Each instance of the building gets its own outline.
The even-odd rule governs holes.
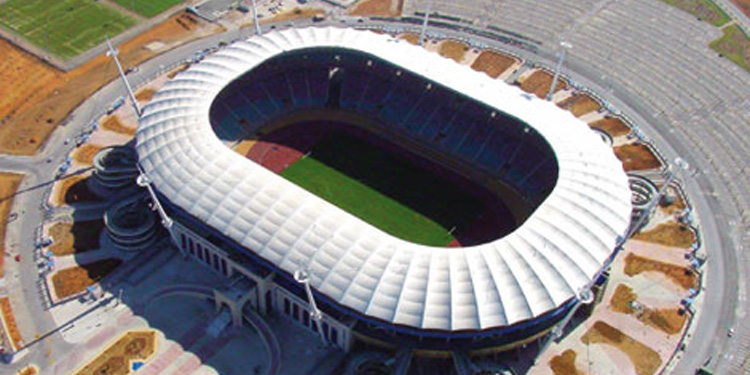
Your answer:
[[[201,260],[229,278],[241,274],[251,280],[247,308],[286,315],[345,351],[360,343],[390,347],[409,346],[424,350],[448,351],[458,347],[477,351],[510,348],[537,338],[563,319],[576,302],[577,293],[588,286],[614,254],[614,247],[630,223],[631,206],[627,175],[607,144],[583,122],[555,106],[480,73],[392,37],[369,32],[328,27],[278,31],[227,46],[169,81],[145,108],[137,134],[137,151],[142,168],[152,181],[163,206],[174,221],[173,237],[182,251]],[[224,145],[240,135],[287,123],[286,118],[317,116],[348,117],[376,119],[361,126],[401,141],[459,169],[472,164],[472,172],[497,180],[518,225],[509,234],[482,244],[457,248],[436,248],[404,241],[375,228],[236,153]],[[304,287],[293,278],[296,271],[305,271],[322,316],[320,324],[312,318]],[[434,121],[410,115],[430,109]]]

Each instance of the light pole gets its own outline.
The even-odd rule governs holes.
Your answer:
[[[140,173],[136,180],[137,185],[146,188],[154,204],[154,207],[160,216],[162,224],[168,232],[172,241],[184,255],[187,256],[187,254],[178,244],[178,240],[173,230],[173,220],[171,219],[163,208],[152,186],[152,181],[144,172],[139,164],[136,165]]]
[[[256,5],[256,0],[251,0],[252,11],[253,17],[253,22],[255,27],[256,35],[261,35],[262,31],[259,22],[257,10]]]
[[[118,72],[126,88],[129,97],[133,106],[135,112],[138,119],[140,119],[142,113],[134,94],[130,85],[125,76],[118,58],[118,50],[113,47],[110,42],[109,38],[107,38],[106,41],[108,48],[106,55],[113,58],[114,61],[118,70]]]
[[[427,25],[428,27],[429,15],[430,15],[433,4],[433,0],[429,0],[428,6],[424,16],[423,23],[421,29],[419,38],[418,45],[421,46],[423,45],[426,33]]]
[[[560,45],[561,49],[560,56],[550,89],[547,95],[546,100],[551,101],[556,88],[557,84],[561,71],[562,66],[566,53],[566,51],[573,46],[569,43],[561,40]]]
[[[304,286],[306,293],[311,312],[310,313],[311,319],[316,323],[321,340],[325,346],[327,343],[321,322],[322,320],[322,312],[318,308],[316,304],[312,290],[309,283],[309,276],[307,272],[301,269],[299,269],[294,272],[294,277],[296,281]]]

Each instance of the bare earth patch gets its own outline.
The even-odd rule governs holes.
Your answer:
[[[128,331],[115,342],[108,347],[89,363],[85,366],[75,373],[75,375],[128,375],[130,372],[130,365],[131,361],[145,361],[151,357],[156,351],[156,336],[155,331]]]
[[[479,55],[473,63],[472,62],[471,68],[478,71],[484,72],[492,78],[497,78],[505,71],[518,62],[516,58],[492,51],[482,51]]]
[[[438,48],[438,52],[441,56],[452,59],[457,62],[461,62],[469,48],[469,47],[466,43],[450,40],[445,40],[440,43]]]
[[[134,135],[136,132],[136,128],[130,127],[125,125],[121,122],[117,116],[110,116],[102,123],[101,127],[106,130],[122,134],[130,135]]]
[[[723,29],[723,36],[720,38],[710,43],[710,47],[722,56],[729,59],[747,71],[750,71],[750,36],[746,35],[738,25],[731,25]]]
[[[401,15],[403,8],[403,4],[404,0],[361,0],[347,11],[350,15],[367,16],[397,17]]]
[[[320,16],[325,15],[325,10],[318,8],[294,8],[291,10],[282,12],[277,14],[270,18],[259,21],[262,23],[269,23],[274,22],[289,21],[302,18],[309,18],[320,15]],[[253,24],[251,22],[247,24],[241,26],[243,27],[247,27]]]
[[[534,94],[540,98],[545,98],[551,86],[553,78],[553,75],[543,70],[537,70],[529,76],[524,78],[523,80],[518,83],[523,91]],[[567,84],[563,79],[559,79],[554,92],[556,93],[567,88]]]
[[[24,176],[23,174],[7,173],[0,173],[0,277],[2,277],[3,273],[2,267],[5,256],[5,236],[7,220],[11,212],[14,196]]]
[[[599,103],[588,95],[583,93],[576,93],[557,104],[561,108],[568,110],[576,117],[580,117],[586,114],[594,111],[598,111],[601,107]]]
[[[23,345],[22,337],[13,314],[9,298],[8,297],[0,298],[0,312],[2,313],[2,317],[8,330],[8,335],[11,339],[14,350],[20,349]],[[0,331],[2,328],[0,326]]]
[[[90,177],[86,175],[77,175],[75,176],[68,177],[62,180],[60,188],[57,195],[54,200],[57,205],[62,204],[70,204],[92,202],[102,201],[102,198],[91,192],[88,187],[87,180]]]
[[[140,90],[136,95],[136,100],[143,103],[149,102],[153,97],[155,93],[155,90],[147,88],[146,89]]]
[[[72,155],[73,160],[80,164],[87,165],[92,165],[94,156],[101,150],[101,147],[96,145],[90,144],[84,144],[75,150]]]
[[[666,223],[660,224],[651,230],[640,232],[633,236],[635,239],[667,246],[684,248],[686,249],[691,247],[695,240],[695,237],[692,231],[684,225],[674,222],[668,222]]]
[[[625,171],[654,169],[661,167],[661,163],[659,160],[649,147],[641,143],[636,143],[634,144],[628,144],[616,147],[614,147],[614,152],[617,158],[623,163],[623,167]]]
[[[552,371],[554,375],[584,375],[585,372],[578,370],[575,364],[575,360],[577,355],[575,351],[569,349],[558,355],[552,358],[549,363]]]
[[[52,282],[57,298],[62,299],[82,292],[88,287],[99,281],[123,262],[118,259],[107,259],[80,266],[64,269],[57,272],[52,276]]]
[[[679,333],[687,320],[687,316],[684,311],[678,308],[664,309],[653,309],[643,305],[637,312],[633,307],[632,303],[637,301],[638,295],[628,286],[623,284],[619,284],[610,301],[610,306],[613,311],[633,315],[641,322],[671,335]]]
[[[37,366],[33,365],[29,365],[20,370],[15,374],[18,375],[35,375],[39,373],[39,370]]]
[[[626,257],[624,271],[627,276],[633,276],[647,272],[652,272],[661,273],[677,285],[686,290],[697,287],[697,277],[695,273],[687,267],[667,263],[629,253]]]
[[[418,45],[419,38],[419,34],[409,33],[404,33],[406,34],[401,34],[397,36],[398,39],[402,39],[407,41],[408,42],[413,45]]]
[[[43,144],[51,132],[70,112],[102,86],[118,76],[111,58],[102,55],[94,58],[85,64],[69,72],[61,72],[46,65],[31,55],[17,49],[0,39],[0,56],[13,56],[13,63],[8,70],[0,69],[0,81],[9,91],[0,95],[0,153],[31,155]],[[158,54],[194,39],[221,31],[223,27],[199,20],[193,16],[184,12],[173,16],[149,30],[118,46],[119,56],[125,68],[133,67]],[[143,48],[153,42],[160,42],[163,47],[157,50]],[[9,95],[10,91],[19,91],[17,94]]]
[[[662,361],[658,353],[649,347],[625,334],[616,328],[602,321],[597,321],[581,338],[582,342],[586,344],[605,344],[610,345],[622,351],[629,357],[635,368],[638,375],[653,375],[661,365]]]
[[[606,117],[590,124],[589,123],[590,127],[596,128],[607,132],[610,136],[615,137],[623,136],[628,135],[632,130],[627,126],[625,122],[618,118],[612,117]]]
[[[105,226],[104,221],[102,219],[89,221],[63,222],[55,223],[49,230],[49,235],[55,240],[50,249],[56,256],[61,256],[81,253],[99,248],[99,244],[100,236]]]

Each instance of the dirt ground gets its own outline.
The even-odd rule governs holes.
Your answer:
[[[142,90],[141,90],[135,95],[138,102],[149,102],[153,97],[155,93],[155,90],[151,89],[144,89]]]
[[[695,273],[687,267],[666,263],[629,253],[625,259],[624,273],[629,276],[634,276],[646,272],[656,272],[662,274],[679,286],[686,290],[697,287],[697,277]]]
[[[450,40],[445,40],[440,43],[438,48],[438,52],[441,56],[452,59],[457,62],[461,62],[469,48],[469,47],[466,43]]]
[[[101,147],[96,145],[90,144],[87,143],[77,148],[74,151],[72,155],[73,160],[80,164],[87,165],[92,165],[94,156],[101,150]]]
[[[101,219],[89,221],[63,222],[55,223],[49,230],[49,235],[55,240],[50,249],[56,256],[61,256],[75,254],[98,249],[100,236],[105,226],[104,221]]]
[[[558,355],[552,358],[549,363],[554,375],[584,375],[585,372],[578,370],[575,364],[575,360],[577,356],[576,352],[570,349],[569,349]]]
[[[601,106],[598,102],[585,93],[576,93],[557,104],[561,108],[568,110],[576,117],[580,117],[588,113],[599,110]]]
[[[589,123],[590,127],[596,128],[607,132],[610,136],[615,137],[624,136],[628,135],[632,130],[627,126],[625,122],[618,118],[609,116],[599,120],[598,120],[590,124]]]
[[[3,274],[3,261],[5,258],[5,230],[8,218],[11,212],[13,201],[13,197],[17,190],[24,176],[22,174],[6,173],[0,173],[0,278]]]
[[[625,171],[654,169],[661,167],[661,163],[649,147],[641,143],[637,143],[633,144],[628,144],[620,146],[614,148],[614,152],[617,158],[623,163],[623,167]]]
[[[22,336],[19,330],[13,314],[9,298],[8,297],[0,298],[0,311],[2,314],[3,319],[8,330],[8,334],[16,351],[23,346]]]
[[[361,0],[348,10],[349,15],[368,16],[399,17],[402,13],[404,0]]]
[[[731,0],[731,2],[735,4],[746,16],[750,17],[750,0]]]
[[[479,55],[473,63],[472,62],[471,68],[478,71],[484,72],[493,78],[497,78],[509,68],[518,62],[516,58],[492,51],[482,51]]]
[[[91,175],[83,174],[85,175],[78,175],[65,178],[62,182],[57,182],[61,184],[61,185],[56,195],[51,199],[54,205],[81,203],[101,201],[103,199],[90,191],[87,184],[87,180]]]
[[[77,372],[74,375],[126,375],[130,373],[130,362],[137,360],[144,361],[151,357],[156,351],[156,336],[155,331],[131,331],[126,333],[115,342],[108,347],[88,364]]]
[[[0,79],[3,83],[0,94],[0,153],[28,155],[34,154],[60,122],[78,105],[102,86],[116,77],[116,68],[109,57],[99,56],[85,64],[69,72],[62,72],[44,64],[35,57],[17,49],[4,40],[0,40],[0,56],[4,56],[0,71]],[[206,23],[184,12],[171,17],[162,23],[119,46],[119,57],[125,68],[134,66],[158,54],[191,40],[223,30],[223,27]],[[156,49],[153,42],[159,42]]]
[[[132,136],[136,134],[136,128],[124,125],[117,116],[108,116],[101,126],[103,129],[117,133],[124,134]]]
[[[62,299],[79,293],[100,280],[122,263],[120,259],[107,259],[91,263],[81,266],[64,269],[59,271],[52,276],[52,282],[57,298]]]
[[[653,309],[645,306],[639,311],[634,310],[631,303],[637,301],[638,295],[629,287],[623,284],[619,284],[610,301],[610,306],[613,311],[633,315],[643,323],[671,335],[679,333],[687,320],[687,316],[683,310],[677,308],[665,309]]]
[[[581,340],[587,344],[606,344],[616,347],[627,355],[633,364],[638,375],[652,375],[660,367],[662,360],[657,352],[640,342],[633,339],[614,327],[602,321],[598,321],[582,336]]]
[[[551,86],[553,78],[553,75],[543,70],[537,70],[527,77],[517,83],[523,91],[534,94],[541,99],[545,98]],[[567,88],[567,84],[563,79],[559,79],[555,89],[555,93]]]
[[[417,45],[419,40],[419,34],[409,33],[404,33],[406,34],[401,34],[397,36],[397,38],[405,40],[411,44],[413,45]]]
[[[687,227],[681,224],[673,222],[668,222],[659,225],[652,229],[647,231],[637,233],[633,238],[644,241],[669,246],[684,248],[686,249],[691,247],[695,240],[695,237],[692,231]]]
[[[39,373],[38,367],[34,365],[30,365],[26,367],[25,367],[16,373],[16,375],[35,375]]]

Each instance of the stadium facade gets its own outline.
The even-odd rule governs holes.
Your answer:
[[[340,28],[308,28],[272,32],[227,46],[169,81],[145,108],[136,137],[140,164],[174,223],[173,238],[180,249],[229,277],[240,275],[250,280],[248,309],[284,315],[345,350],[360,342],[391,346],[408,345],[427,350],[509,348],[536,338],[564,318],[576,301],[577,294],[591,282],[614,255],[615,245],[630,223],[631,205],[627,176],[612,151],[587,125],[549,102],[391,36]],[[483,244],[456,248],[428,247],[392,237],[231,150],[232,142],[296,118],[361,118],[361,126],[421,152],[473,177],[482,176],[498,183],[518,225],[509,234]],[[311,317],[305,290],[293,275],[304,270],[323,318],[319,323]]]

